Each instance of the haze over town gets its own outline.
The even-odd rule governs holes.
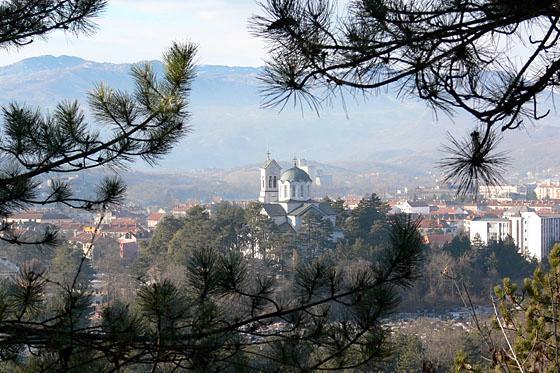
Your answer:
[[[401,24],[420,22],[401,2],[339,1],[324,9],[321,1],[291,1],[215,0],[204,1],[86,0],[37,5],[39,16],[70,10],[82,3],[87,13],[51,28],[26,25],[32,36],[10,27],[32,16],[13,0],[0,1],[0,14],[14,18],[0,33],[0,81],[0,295],[0,311],[0,370],[56,367],[60,372],[92,366],[99,371],[232,370],[252,371],[323,370],[410,372],[478,371],[521,366],[516,353],[531,356],[522,343],[510,346],[515,317],[527,319],[528,327],[517,330],[517,338],[552,333],[551,322],[537,326],[527,309],[543,309],[555,321],[560,284],[539,271],[560,271],[560,127],[555,106],[560,64],[550,51],[551,63],[518,75],[473,64],[493,64],[469,49],[481,47],[463,36],[427,45],[452,67],[430,60],[430,78],[422,75],[424,51],[406,35],[423,35],[425,24],[411,31]],[[560,35],[555,21],[540,43],[521,32],[538,54],[554,48]],[[483,3],[483,11],[466,9],[485,22],[506,19],[499,2]],[[328,23],[349,9],[364,23],[356,31],[342,19]],[[391,39],[396,49],[379,55],[368,33],[383,35],[379,48]],[[461,32],[446,18],[448,3],[441,1],[442,18],[445,32]],[[77,35],[67,30],[82,18],[96,23],[78,26]],[[415,70],[413,89],[398,84]],[[522,301],[511,282],[522,283],[527,276]],[[519,371],[531,371],[545,358],[539,357],[522,364],[536,364]],[[544,340],[542,350],[552,357],[550,340]],[[405,78],[389,81],[401,67]],[[390,8],[395,29],[386,26]],[[283,56],[284,48],[296,50],[295,56]],[[273,90],[284,90],[268,105]],[[539,291],[553,294],[544,300],[536,296]],[[558,63],[558,72],[548,75],[548,68]],[[421,51],[411,63],[406,56]],[[516,15],[534,14],[515,8]],[[377,79],[389,82],[376,89]],[[20,327],[28,331],[20,342]]]

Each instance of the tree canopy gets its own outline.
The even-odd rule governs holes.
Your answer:
[[[264,266],[258,266],[235,248],[195,245],[187,247],[181,258],[186,277],[186,281],[156,278],[141,284],[136,296],[130,304],[113,301],[105,307],[98,321],[90,322],[91,312],[90,293],[85,282],[61,270],[71,262],[76,262],[75,252],[62,248],[55,258],[55,270],[63,282],[75,282],[53,298],[46,290],[51,281],[40,268],[24,266],[16,278],[0,288],[10,295],[0,299],[0,329],[2,333],[0,352],[9,365],[31,368],[69,370],[87,366],[102,370],[168,368],[218,370],[230,370],[237,366],[247,370],[285,370],[352,369],[362,366],[374,369],[380,365],[388,352],[389,330],[380,323],[380,319],[389,315],[398,304],[397,290],[411,286],[418,274],[418,266],[421,261],[421,238],[414,220],[399,217],[387,222],[388,243],[376,261],[358,260],[335,261],[331,254],[319,256],[320,240],[314,240],[314,258],[308,258],[286,274],[269,270]],[[195,212],[176,233],[170,243],[197,219],[206,225],[208,217]],[[24,347],[34,349],[34,355],[30,360],[23,356]],[[44,312],[40,310],[52,301],[52,306]],[[163,252],[174,260],[176,253]],[[282,281],[280,275],[289,277],[291,281]],[[213,238],[207,231],[201,237]]]
[[[76,34],[87,34],[97,29],[93,19],[101,14],[107,5],[107,0],[5,0],[0,5],[0,44],[2,48],[21,47],[32,43],[37,38],[45,38],[54,31],[62,30]]]

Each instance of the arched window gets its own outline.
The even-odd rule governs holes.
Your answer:
[[[288,198],[288,186],[286,185],[284,185],[284,197],[287,198]]]
[[[293,184],[291,187],[291,197],[295,197],[296,196],[295,187]]]
[[[271,188],[272,188],[272,176],[269,176],[268,187]]]
[[[265,186],[265,180],[266,179],[262,178],[262,187],[264,190]]]
[[[304,188],[302,184],[300,187],[300,197],[303,197],[303,188]]]
[[[277,178],[275,175],[273,178],[273,187],[276,188],[277,186]]]

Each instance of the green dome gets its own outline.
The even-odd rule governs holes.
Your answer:
[[[291,168],[282,173],[281,177],[280,178],[281,181],[298,182],[312,182],[311,178],[310,177],[306,172],[299,168],[295,166]]]

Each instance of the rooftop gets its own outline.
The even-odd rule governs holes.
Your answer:
[[[275,166],[276,168],[281,169],[281,168],[277,162],[273,159],[267,159],[263,165],[262,164],[261,168],[265,169],[271,166]]]
[[[505,218],[496,217],[492,216],[485,216],[483,217],[476,217],[472,220],[475,221],[487,221],[504,222],[509,222],[509,220]]]
[[[279,216],[284,216],[287,214],[286,213],[282,206],[278,204],[263,204],[262,206],[265,211],[270,217]]]
[[[312,182],[311,178],[310,177],[305,171],[301,169],[296,166],[293,167],[283,172],[280,178],[281,181],[286,181],[293,182],[291,181],[300,182]]]

